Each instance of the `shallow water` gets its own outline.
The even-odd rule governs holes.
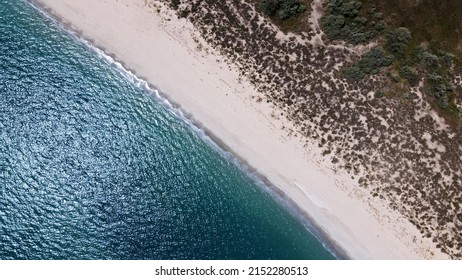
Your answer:
[[[302,223],[277,202],[266,187],[239,168],[232,159],[206,140],[201,133],[172,111],[150,92],[138,87],[94,52],[58,27],[24,1],[0,0],[0,259],[332,259],[333,257]]]

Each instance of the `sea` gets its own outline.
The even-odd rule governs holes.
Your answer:
[[[167,101],[162,95],[91,44],[65,28],[25,0],[0,0],[0,259],[226,259],[335,259],[336,255],[312,231],[305,218],[249,168],[214,142],[207,134]]]

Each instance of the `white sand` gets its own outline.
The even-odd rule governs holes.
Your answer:
[[[392,211],[380,200],[373,198],[346,174],[333,171],[315,146],[303,148],[298,138],[290,137],[281,129],[284,120],[276,120],[270,116],[275,110],[255,101],[251,96],[261,96],[246,79],[240,80],[234,66],[228,67],[224,58],[214,54],[213,50],[202,41],[200,49],[194,39],[201,40],[198,32],[184,19],[178,19],[164,7],[160,15],[154,9],[145,7],[146,0],[40,0],[47,6],[98,46],[103,48],[158,88],[195,120],[209,130],[235,153],[241,157],[289,197],[318,224],[328,237],[342,247],[352,259],[398,259],[445,258],[428,239],[422,239],[416,228],[397,213]]]

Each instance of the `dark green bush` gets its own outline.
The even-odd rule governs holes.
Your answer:
[[[369,36],[369,34],[367,33],[355,30],[353,30],[353,31],[349,33],[348,40],[350,42],[354,44],[364,43],[368,40]]]
[[[372,26],[374,26],[374,30],[379,33],[383,32],[385,29],[385,25],[381,22],[377,22],[379,23],[376,23]]]
[[[453,66],[454,62],[456,58],[457,57],[453,54],[448,52],[440,51],[438,54],[440,60],[444,66],[449,67]]]
[[[410,55],[409,61],[411,65],[415,65],[420,63],[422,59],[422,55],[425,50],[422,46],[418,46],[416,47],[415,47]]]
[[[334,40],[336,39],[340,39],[342,38],[345,31],[341,29],[345,26],[345,20],[344,16],[340,15],[334,15],[330,14],[332,15],[323,16],[320,21],[321,26],[324,31],[329,38]]]
[[[278,17],[282,20],[284,20],[303,12],[306,10],[305,6],[301,4],[298,0],[283,0],[281,5],[281,9],[278,12]]]
[[[421,61],[424,66],[431,70],[438,68],[439,64],[438,65],[439,60],[437,56],[431,53],[424,51],[421,55]]]
[[[362,79],[367,74],[371,75],[378,74],[381,68],[389,66],[393,63],[394,58],[392,55],[388,55],[381,47],[377,47],[372,49],[367,53],[357,62],[353,65],[344,69],[342,74],[350,81],[358,81]]]
[[[435,73],[432,73],[427,76],[427,80],[433,87],[437,87],[439,85],[443,83],[443,77]]]
[[[376,13],[372,13],[374,14],[372,15],[374,19],[379,20],[383,20],[384,18],[384,14],[380,12],[374,12]]]
[[[353,65],[353,66],[348,67],[343,69],[342,73],[345,78],[351,82],[354,82],[359,81],[363,79],[365,75],[363,71],[358,67]]]
[[[353,21],[353,26],[361,27],[366,25],[367,21],[368,22],[366,18],[362,17],[356,17]]]
[[[411,86],[415,86],[418,84],[419,80],[419,78],[417,74],[414,69],[409,66],[405,65],[405,66],[400,67],[399,72],[400,76],[408,81]]]
[[[178,8],[181,3],[180,0],[172,0],[172,5],[176,10]]]
[[[429,95],[434,97],[436,99],[438,106],[442,109],[447,109],[449,106],[449,95],[454,91],[454,86],[451,84],[444,81],[443,77],[435,73],[432,73],[427,76],[426,83],[425,92]]]
[[[277,16],[281,20],[285,20],[303,12],[306,10],[305,6],[300,3],[299,0],[261,0],[259,7],[261,11],[265,14],[269,16]]]
[[[357,16],[362,5],[362,3],[357,1],[349,1],[351,2],[346,2],[342,4],[339,8],[339,12],[343,15],[347,17],[353,18]]]
[[[378,98],[380,98],[384,96],[385,94],[383,90],[377,90],[375,93],[375,97]]]
[[[378,23],[369,19],[366,17],[358,16],[362,6],[361,2],[357,1],[335,0],[331,0],[326,7],[326,11],[320,21],[320,24],[327,37],[332,40],[343,40],[353,44],[365,43],[380,34],[385,29],[385,25],[381,22]],[[368,16],[372,17],[373,15]]]
[[[387,55],[382,48],[377,47],[372,49],[367,53],[360,59],[357,64],[360,69],[366,74],[377,74],[382,67],[390,66],[393,62],[394,58],[392,55]]]
[[[326,13],[329,14],[341,14],[341,7],[344,3],[346,1],[342,0],[330,0],[326,8]]]
[[[261,0],[260,5],[260,10],[265,14],[269,16],[275,16],[280,7],[280,0]]]
[[[407,47],[412,37],[411,38],[411,33],[408,29],[403,27],[399,27],[399,28],[389,32],[386,36],[387,41],[385,45],[385,47],[390,53],[397,54],[403,54]]]
[[[442,97],[438,99],[438,106],[442,109],[447,109],[449,106],[449,100],[447,95],[446,95],[442,96]]]

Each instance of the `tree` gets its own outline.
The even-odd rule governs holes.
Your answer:
[[[305,11],[305,6],[300,4],[301,3],[297,0],[283,0],[279,3],[281,3],[280,8],[278,12],[278,17],[282,20],[284,20],[296,15]]]
[[[421,56],[421,61],[423,65],[432,70],[432,69],[436,69],[438,66],[438,60],[439,60],[437,56],[431,53],[424,51]]]
[[[330,15],[322,17],[320,22],[322,28],[326,34],[330,39],[338,39],[342,38],[342,28],[343,28],[345,24],[345,20],[344,16],[340,15]]]
[[[261,11],[265,14],[269,16],[277,16],[280,20],[285,20],[296,15],[305,11],[306,10],[305,6],[300,3],[299,0],[261,0],[259,6]]]
[[[400,66],[399,72],[400,76],[408,81],[411,86],[416,86],[419,80],[419,78],[416,72],[410,67],[406,65],[401,67]]]
[[[358,64],[359,68],[366,74],[377,74],[381,68],[391,65],[394,59],[392,55],[387,55],[382,48],[377,47],[372,49],[362,57]]]
[[[363,79],[365,74],[364,73],[359,67],[353,65],[353,66],[348,67],[343,70],[343,74],[346,79],[352,82],[357,81],[359,81]]]
[[[403,27],[399,27],[399,28],[389,32],[386,36],[387,41],[385,46],[388,51],[394,54],[403,54],[407,47],[409,42],[412,38],[411,33],[407,28]]]
[[[357,16],[362,5],[362,3],[357,1],[351,1],[342,4],[339,9],[341,14],[342,14],[347,17],[353,18]]]
[[[260,4],[260,8],[263,13],[269,16],[273,16],[276,15],[277,11],[279,10],[280,4],[280,0],[261,0]]]
[[[335,0],[330,0],[327,6],[326,11],[319,21],[322,29],[330,40],[343,40],[349,43],[354,44],[366,43],[369,40],[379,35],[386,28],[382,20],[378,20],[378,24],[375,20],[371,20],[372,15],[365,15],[359,16],[359,12],[362,7],[362,3],[359,1]]]

